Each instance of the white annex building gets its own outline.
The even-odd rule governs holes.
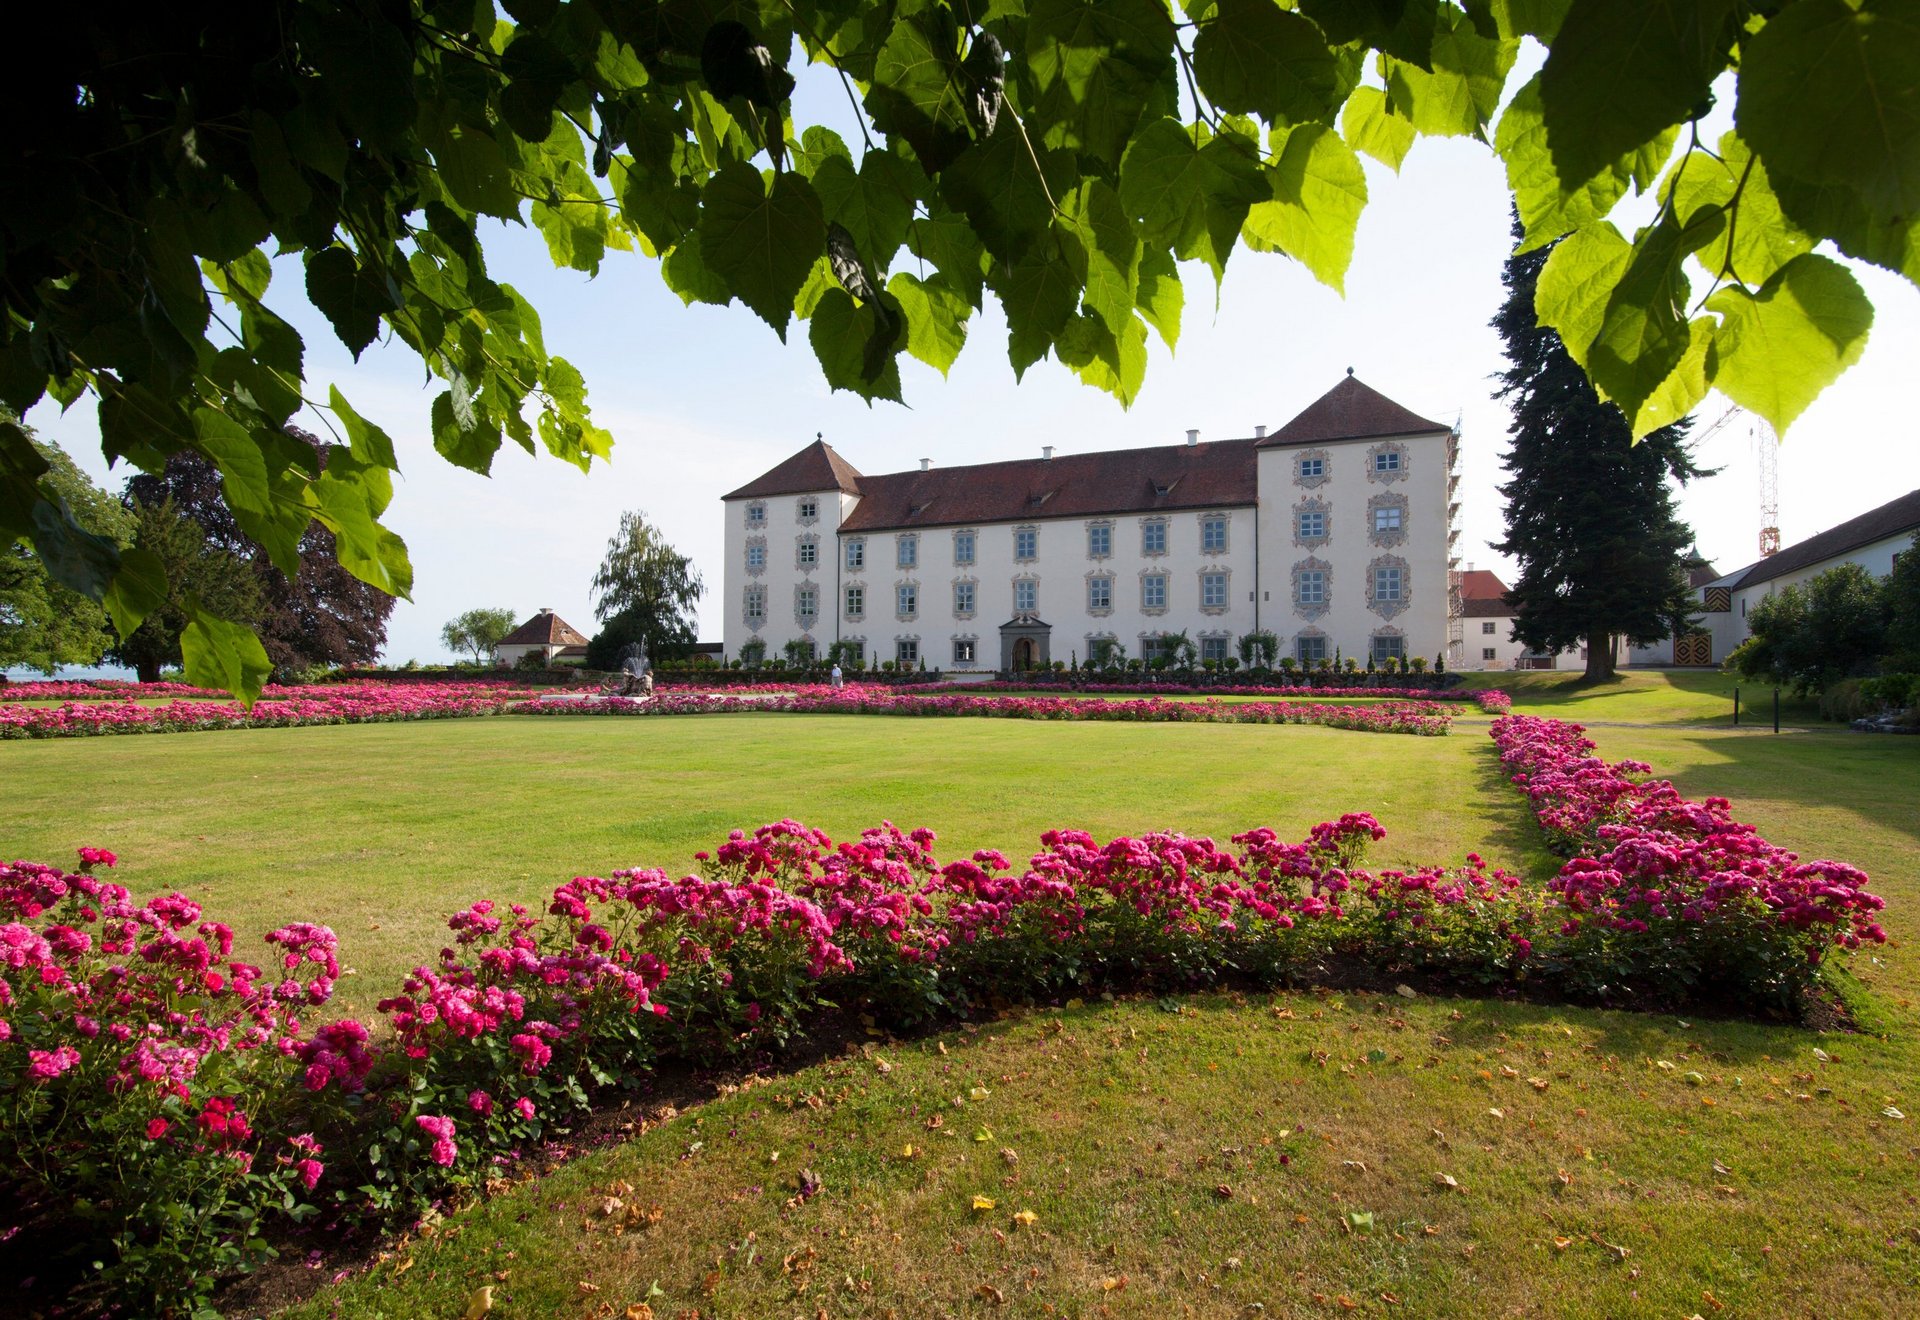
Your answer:
[[[794,641],[822,653],[836,641],[857,646],[863,659],[949,670],[1010,670],[1097,657],[1114,646],[1126,657],[1152,658],[1183,631],[1206,659],[1225,659],[1248,632],[1267,631],[1296,659],[1447,656],[1451,668],[1463,659],[1454,545],[1459,436],[1446,425],[1421,418],[1349,375],[1278,430],[1241,439],[1183,444],[1032,459],[866,476],[819,439],[723,499],[725,510],[725,655],[733,659],[752,640],[776,658]]]
[[[1631,652],[1633,665],[1717,665],[1751,634],[1746,621],[1751,606],[1789,586],[1802,584],[1820,573],[1846,563],[1857,563],[1877,578],[1891,574],[1895,556],[1912,548],[1920,531],[1920,490],[1915,490],[1733,572],[1693,583],[1700,609],[1691,634]]]

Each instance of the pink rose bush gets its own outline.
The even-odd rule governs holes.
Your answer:
[[[82,848],[76,872],[23,861],[0,866],[0,1202],[17,1206],[22,1220],[55,1212],[84,1251],[105,1252],[113,1261],[91,1285],[103,1294],[150,1300],[190,1295],[208,1273],[244,1267],[265,1252],[266,1208],[300,1217],[315,1211],[297,1198],[322,1176],[319,1143],[289,1136],[290,1092],[258,1079],[284,1076],[303,1037],[302,1013],[328,996],[338,972],[333,934],[316,926],[288,927],[268,937],[285,958],[273,972],[235,959],[232,932],[183,895],[169,894],[135,905],[126,888],[94,874],[119,860],[106,849]]]
[[[942,862],[933,831],[882,824],[842,842],[792,819],[734,832],[679,879],[653,868],[571,878],[539,909],[482,899],[451,915],[438,956],[405,975],[369,1021],[323,1016],[341,968],[327,928],[298,922],[269,934],[260,966],[234,957],[232,932],[178,893],[134,904],[125,888],[94,873],[119,859],[88,849],[77,872],[21,861],[0,869],[0,1200],[61,1226],[76,1251],[107,1262],[89,1286],[134,1312],[175,1305],[258,1256],[271,1224],[321,1214],[340,1224],[386,1220],[502,1176],[599,1091],[635,1084],[662,1058],[703,1066],[792,1044],[831,1006],[897,1026],[1024,1001],[1098,992],[1172,991],[1231,980],[1262,985],[1323,981],[1332,970],[1510,992],[1529,984],[1566,997],[1677,1005],[1704,997],[1750,1009],[1793,1004],[1816,983],[1826,950],[1883,940],[1863,874],[1839,862],[1802,862],[1734,820],[1724,799],[1693,803],[1634,763],[1605,764],[1574,725],[1508,716],[1492,728],[1501,757],[1567,861],[1548,886],[1529,885],[1471,855],[1463,866],[1367,869],[1366,854],[1387,832],[1364,811],[1316,825],[1298,842],[1261,827],[1219,842],[1163,831],[1102,841],[1079,829],[1048,830],[1023,866],[990,849]]]
[[[1644,778],[1652,769],[1643,762],[1601,760],[1579,724],[1510,715],[1494,723],[1491,734],[1515,783],[1527,796],[1552,845],[1570,858],[1548,885],[1554,952],[1571,987],[1596,996],[1648,994],[1679,1003],[1705,991],[1735,1004],[1771,1004],[1790,1011],[1813,986],[1826,951],[1886,940],[1876,916],[1885,903],[1867,890],[1865,873],[1837,861],[1808,861],[1763,839],[1752,825],[1734,820],[1727,799],[1687,800],[1667,781]]]
[[[356,681],[295,687],[268,686],[250,711],[229,700],[199,700],[203,697],[225,698],[225,694],[167,684],[124,685],[16,684],[0,690],[0,738],[36,738],[407,721],[501,714],[533,690],[496,683],[393,684]],[[28,705],[22,692],[56,688],[63,705]],[[174,697],[163,704],[140,705],[134,697]],[[64,690],[78,687],[96,689],[85,693]]]

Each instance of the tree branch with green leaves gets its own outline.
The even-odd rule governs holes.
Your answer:
[[[1397,169],[1423,136],[1483,141],[1504,163],[1530,248],[1558,242],[1540,278],[1537,312],[1638,437],[1680,418],[1715,387],[1783,431],[1861,353],[1873,311],[1848,261],[1920,276],[1920,0],[1367,0],[1192,0],[1176,12],[1165,0],[519,0],[450,6],[419,0],[272,0],[237,8],[186,3],[79,13],[0,88],[10,132],[1,152],[0,403],[20,416],[42,398],[98,400],[104,454],[153,474],[184,450],[215,465],[236,522],[288,574],[310,524],[331,532],[342,565],[375,588],[405,598],[413,580],[406,547],[385,525],[397,450],[337,389],[310,400],[303,339],[271,305],[304,296],[356,358],[378,339],[404,344],[441,383],[423,426],[444,459],[483,474],[506,442],[589,468],[612,453],[578,370],[546,349],[536,308],[488,274],[480,224],[489,218],[531,223],[559,266],[596,273],[610,250],[643,254],[685,303],[742,304],[784,339],[798,318],[830,384],[870,400],[901,398],[901,354],[947,372],[990,291],[1005,313],[1016,374],[1049,357],[1126,403],[1144,382],[1149,330],[1174,345],[1184,304],[1180,262],[1200,262],[1219,284],[1236,249],[1283,254],[1340,290],[1368,194],[1360,153]],[[0,422],[0,538],[29,545],[55,583],[101,603],[124,635],[170,596],[160,566],[63,512],[47,463],[16,425]],[[853,98],[862,152],[825,126],[792,122],[793,68],[828,65]],[[207,612],[189,677],[257,690],[228,641],[247,631]],[[344,442],[323,469],[282,428],[314,404]],[[1695,127],[1730,90],[1736,127],[1710,150]],[[1614,218],[1630,196],[1652,192],[1660,210],[1629,236]],[[1512,90],[1508,77],[1524,40],[1547,50],[1539,76]],[[301,263],[302,289],[273,288],[268,252]]]

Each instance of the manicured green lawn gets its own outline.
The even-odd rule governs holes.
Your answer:
[[[79,844],[111,847],[124,858],[119,878],[141,892],[176,886],[234,924],[244,943],[289,920],[324,921],[341,934],[350,1002],[369,1003],[443,942],[443,917],[481,896],[536,902],[569,877],[640,865],[691,870],[693,852],[722,843],[729,831],[793,816],[843,839],[885,819],[935,828],[946,858],[991,846],[1024,860],[1047,828],[1076,825],[1103,837],[1161,827],[1220,837],[1266,823],[1292,838],[1345,810],[1372,810],[1392,832],[1375,856],[1385,864],[1461,859],[1470,851],[1535,874],[1548,865],[1520,799],[1501,789],[1477,731],[1440,739],[1354,733],[1311,727],[1113,724],[752,714],[677,718],[525,717],[0,743],[0,770],[12,789],[0,803],[0,852],[65,860]]]
[[[1512,693],[1522,712],[1586,722],[1608,721],[1717,724],[1731,725],[1734,687],[1740,687],[1742,725],[1764,723],[1771,727],[1773,690],[1714,670],[1622,670],[1613,682],[1589,687],[1578,672],[1512,672],[1492,674],[1471,673],[1464,676],[1467,687],[1500,687]],[[1814,725],[1821,723],[1817,705],[1781,691],[1782,724]]]
[[[1215,1315],[1370,1315],[1907,1315],[1920,1280],[1920,1011],[1920,740],[1706,727],[1712,691],[1633,674],[1615,695],[1523,683],[1520,708],[1590,720],[1605,754],[1646,758],[1693,796],[1726,795],[1775,842],[1863,865],[1887,900],[1892,945],[1856,962],[1866,1034],[1825,1037],[1797,1028],[1460,1000],[1313,993],[1089,1004],[1038,1011],[778,1077],[671,1118],[637,1103],[635,1137],[453,1215],[446,1225],[291,1314],[458,1317],[476,1288],[492,1285],[495,1316],[615,1316],[649,1296],[656,1316]],[[792,814],[841,836],[882,817],[938,829],[943,857],[990,845],[1021,858],[1043,828],[1073,823],[1103,835],[1163,826],[1220,836],[1264,822],[1290,835],[1345,809],[1373,810],[1391,831],[1375,863],[1456,860],[1471,849],[1539,877],[1552,872],[1517,794],[1502,780],[1481,719],[1463,715],[1450,738],[1410,738],[1298,727],[1075,724],[761,715],[665,719],[501,719],[0,744],[0,852],[65,859],[82,842],[117,848],[136,891],[177,884],[252,935],[297,916],[340,928],[362,1005],[440,945],[442,914],[482,894],[533,899],[569,875],[641,864],[678,865],[734,828]],[[790,1204],[801,1168],[824,1180],[820,1195]],[[631,1205],[660,1218],[619,1234]],[[1372,1214],[1372,1231],[1351,1232],[1347,1214]]]

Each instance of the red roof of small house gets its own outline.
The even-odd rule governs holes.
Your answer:
[[[1292,419],[1257,443],[1263,448],[1311,444],[1342,440],[1446,432],[1452,429],[1441,423],[1425,419],[1359,381],[1349,371],[1347,377]]]
[[[754,480],[722,497],[727,500],[833,490],[856,494],[862,493],[862,475],[820,438]]]
[[[572,646],[586,646],[589,639],[561,619],[549,609],[543,609],[502,639],[499,645]]]
[[[1462,607],[1463,618],[1500,618],[1513,617],[1517,611],[1501,597],[1463,598]]]
[[[1494,572],[1487,570],[1468,569],[1461,574],[1460,592],[1463,600],[1502,599],[1509,589]]]

